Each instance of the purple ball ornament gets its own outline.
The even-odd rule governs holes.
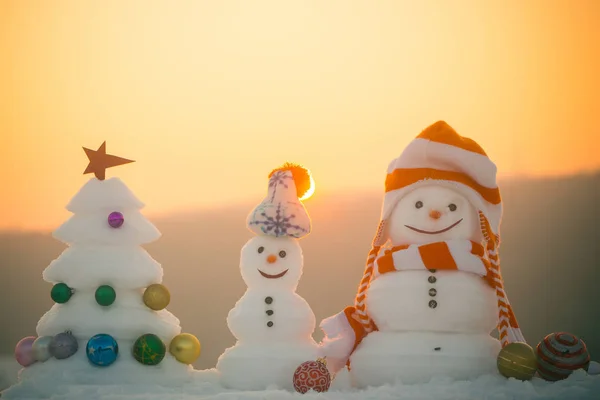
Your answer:
[[[49,345],[49,353],[57,359],[65,359],[70,357],[76,353],[78,349],[78,342],[71,332],[68,331],[55,335]]]
[[[123,225],[124,221],[124,217],[122,213],[115,211],[116,212],[111,212],[108,217],[108,222],[111,228],[119,228]]]
[[[15,358],[18,363],[23,367],[27,367],[31,365],[36,362],[33,352],[32,346],[37,337],[29,336],[24,338],[19,341],[15,348]]]

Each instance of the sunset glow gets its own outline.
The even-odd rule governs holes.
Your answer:
[[[312,174],[310,174],[310,187],[306,192],[300,199],[302,201],[309,199],[314,194],[315,190],[315,182],[313,178]]]
[[[0,175],[4,190],[1,199],[0,229],[55,229],[71,215],[64,207],[90,176],[82,174],[88,162],[81,146],[95,149],[105,140],[110,154],[137,161],[133,164],[107,170],[107,178],[118,175],[145,204],[147,216],[261,200],[264,190],[264,172],[287,160],[300,160],[318,173],[319,195],[346,190],[382,190],[387,166],[420,131],[437,120],[445,120],[458,132],[479,142],[497,165],[500,177],[572,174],[599,170],[600,56],[600,1],[589,0],[548,2],[543,0],[365,1],[330,0],[282,1],[184,0],[175,2],[64,0],[7,0],[0,2]]]

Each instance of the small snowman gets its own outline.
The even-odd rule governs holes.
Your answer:
[[[525,342],[505,292],[498,258],[499,230],[503,204],[496,182],[496,166],[477,143],[459,135],[445,122],[439,121],[423,131],[388,168],[381,219],[353,307],[325,320],[320,324],[326,335],[323,344],[323,355],[328,356],[330,368],[339,370],[348,362],[351,379],[356,387],[376,386],[393,383],[398,380],[404,383],[425,383],[435,376],[444,376],[459,380],[472,379],[482,374],[495,373],[497,356],[501,348],[511,342]],[[494,328],[498,330],[499,340],[490,335]]]
[[[242,390],[263,390],[269,387],[276,387],[292,390],[292,376],[299,363],[317,356],[318,346],[312,337],[316,324],[314,313],[307,302],[295,292],[303,270],[303,252],[297,240],[311,233],[311,221],[299,198],[310,196],[314,189],[309,172],[302,167],[292,164],[285,164],[269,174],[268,195],[248,216],[247,227],[257,235],[248,241],[241,250],[240,268],[242,277],[248,289],[229,313],[227,319],[228,327],[238,342],[220,356],[216,367],[220,374],[222,386]]]

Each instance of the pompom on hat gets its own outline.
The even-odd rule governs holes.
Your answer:
[[[274,170],[269,174],[268,193],[264,200],[248,215],[247,222],[248,229],[257,235],[268,235],[278,237],[290,237],[298,239],[307,236],[311,230],[311,220],[303,204],[299,199],[311,189],[312,182],[310,172],[305,168],[297,164],[285,163],[284,165]]]

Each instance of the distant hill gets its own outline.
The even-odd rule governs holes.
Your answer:
[[[501,259],[506,288],[526,338],[534,345],[546,334],[557,331],[569,331],[584,338],[594,358],[600,361],[600,304],[598,300],[598,288],[600,284],[600,173],[562,178],[509,180],[500,184],[505,206],[502,234]],[[172,302],[168,309],[182,320],[183,329],[198,336],[204,346],[197,368],[213,367],[220,353],[235,342],[226,325],[225,316],[246,289],[238,270],[240,248],[252,236],[245,226],[245,217],[255,204],[251,202],[226,208],[167,216],[153,221],[163,234],[162,239],[146,247],[151,255],[162,264],[165,271],[165,283],[171,290]],[[363,271],[365,258],[379,217],[381,192],[321,194],[305,203],[314,222],[314,232],[301,242],[305,256],[305,270],[298,291],[311,305],[319,321],[350,304]],[[53,305],[49,295],[51,286],[40,278],[43,269],[66,248],[47,234],[0,232],[1,277],[0,282],[0,353],[10,353],[20,337],[35,334],[37,319]],[[314,337],[322,338],[319,330]]]

